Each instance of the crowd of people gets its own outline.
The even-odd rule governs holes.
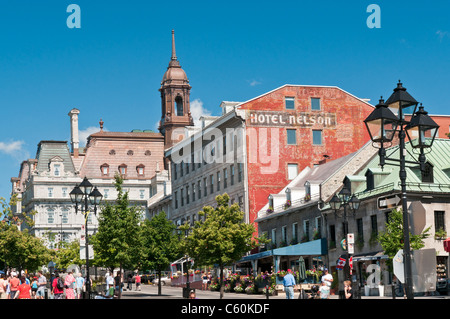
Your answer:
[[[80,299],[84,290],[85,292],[85,278],[80,274],[74,274],[69,271],[65,275],[58,273],[52,273],[48,280],[41,270],[34,274],[28,274],[11,271],[8,275],[2,274],[0,276],[0,299],[42,299],[46,298],[53,299]]]
[[[12,271],[7,274],[0,273],[0,299],[83,299],[83,295],[86,291],[86,279],[81,273],[73,274],[70,270],[66,273],[53,272],[48,280],[41,270],[34,274],[28,274]],[[104,292],[104,297],[112,298],[118,295],[118,291],[124,289],[124,282],[123,277],[119,271],[114,278],[110,273],[107,273],[105,278],[106,288]],[[127,289],[131,290],[133,281],[135,282],[136,290],[141,290],[141,278],[138,273],[133,276],[129,275],[127,281]],[[91,286],[92,288],[92,279],[90,279]]]

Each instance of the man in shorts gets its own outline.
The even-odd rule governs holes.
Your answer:
[[[46,277],[43,275],[42,271],[38,271],[38,284],[37,282],[38,288],[36,294],[36,298],[39,299],[44,299],[46,287],[47,281]]]

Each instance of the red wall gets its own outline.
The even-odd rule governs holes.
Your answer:
[[[257,219],[257,213],[268,201],[267,197],[271,193],[277,193],[290,182],[287,178],[287,163],[298,163],[298,174],[307,166],[311,167],[328,155],[333,160],[356,151],[364,145],[370,138],[365,127],[363,120],[373,111],[373,107],[338,88],[334,87],[284,86],[280,88],[245,103],[239,109],[246,109],[248,178],[250,213],[250,223]],[[286,129],[297,129],[297,145],[287,145]],[[278,161],[272,159],[269,163],[262,163],[261,151],[273,149]],[[312,145],[312,129],[322,130],[322,146]],[[285,96],[295,97],[295,110],[285,110]],[[321,111],[315,111],[311,110],[311,97],[321,98]],[[278,150],[270,138],[266,142],[264,138],[260,139],[266,131],[268,136],[275,136],[278,144]],[[251,136],[252,132],[257,139]]]

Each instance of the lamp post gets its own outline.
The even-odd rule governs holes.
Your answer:
[[[186,264],[186,287],[183,294],[183,297],[187,299],[189,298],[190,289],[189,272],[189,264],[188,266],[189,261],[189,257],[186,253],[184,257],[185,258]],[[179,237],[181,237],[182,232],[184,229],[185,235],[184,240],[186,241],[188,236],[189,230],[188,226],[186,224],[182,226],[180,226],[177,228]]]
[[[418,102],[409,94],[399,81],[393,93],[386,102],[381,98],[376,108],[364,121],[374,146],[379,149],[380,165],[382,169],[385,164],[400,166],[399,176],[401,185],[402,201],[403,225],[404,247],[404,261],[405,283],[406,295],[408,299],[414,299],[413,289],[409,227],[409,218],[407,208],[406,181],[406,164],[419,164],[422,172],[425,168],[426,157],[425,159],[424,149],[431,147],[439,127],[427,114],[421,104],[417,111]],[[385,146],[390,145],[397,131],[399,140],[399,159],[386,157],[386,153]],[[420,150],[418,161],[407,161],[405,158],[406,153],[405,146],[405,138],[407,135],[413,148]],[[415,107],[410,121],[404,119],[403,109],[407,108],[413,106]],[[387,160],[392,163],[386,163]],[[392,112],[391,109],[397,113]]]
[[[96,187],[92,190],[93,186],[85,176],[83,180],[80,185],[76,185],[70,193],[71,200],[75,205],[75,212],[78,213],[78,204],[80,204],[82,213],[85,218],[85,236],[86,240],[85,245],[86,267],[86,284],[87,298],[90,299],[91,287],[90,283],[89,266],[89,249],[88,224],[89,206],[88,202],[94,206],[94,214],[98,213],[97,212],[97,206],[100,202],[103,196]]]
[[[356,195],[352,195],[349,189],[344,185],[338,195],[335,194],[329,202],[330,206],[334,210],[335,218],[339,217],[340,208],[342,207],[344,208],[342,217],[344,222],[344,236],[345,240],[348,241],[347,236],[348,236],[348,224],[347,207],[349,206],[353,215],[354,216],[360,205],[360,201]],[[349,250],[349,246],[348,242],[347,243],[347,247],[346,262],[344,268],[344,280],[350,280]]]

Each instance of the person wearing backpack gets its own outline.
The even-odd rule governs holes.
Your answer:
[[[52,291],[54,295],[54,299],[63,299],[64,287],[64,282],[60,276],[58,272],[54,275],[56,276],[53,281],[52,284]]]

